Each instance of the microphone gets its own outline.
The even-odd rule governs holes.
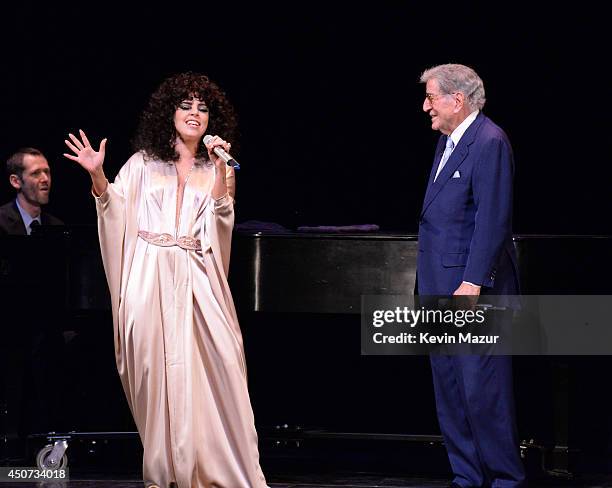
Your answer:
[[[232,167],[237,170],[240,169],[240,164],[229,154],[221,147],[217,146],[214,149],[215,154],[223,160],[227,165]],[[208,134],[204,136],[203,141],[206,145],[214,138]]]

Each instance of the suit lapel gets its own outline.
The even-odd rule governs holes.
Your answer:
[[[433,180],[438,165],[434,163],[434,167],[432,173],[426,193],[421,214],[421,218],[426,210],[440,192],[455,171],[461,164],[469,154],[469,148],[474,141],[478,130],[484,119],[484,115],[480,112],[472,124],[468,128],[461,138],[457,146],[446,163],[435,182]],[[436,161],[440,161],[441,155],[436,157]]]
[[[436,172],[445,149],[445,145],[446,143],[447,137],[440,137],[436,150],[432,167],[428,183],[428,189],[433,184]]]
[[[432,187],[434,183],[434,179],[437,169],[440,160],[444,151],[445,145],[446,137],[440,137],[437,145],[430,174],[426,191],[424,198],[424,202],[422,212],[423,213],[425,209],[425,202],[430,201],[431,197]]]
[[[11,208],[11,212],[8,213],[8,219],[10,223],[10,228],[12,229],[12,233],[16,235],[27,235],[25,225],[14,200]]]

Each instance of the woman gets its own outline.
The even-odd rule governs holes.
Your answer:
[[[113,184],[109,184],[103,172],[106,138],[95,152],[83,131],[65,141],[73,154],[64,155],[82,166],[91,175],[98,216],[100,244],[112,301],[117,368],[144,447],[143,473],[146,486],[189,488],[197,487],[250,488],[267,486],[260,467],[253,415],[249,399],[242,339],[227,279],[233,222],[234,172],[214,152],[215,146],[230,151],[230,145],[224,138],[234,137],[236,126],[233,109],[218,86],[201,74],[183,73],[166,79],[152,96],[142,116],[134,143],[136,152],[121,169]],[[217,134],[204,146],[202,139],[205,133]]]

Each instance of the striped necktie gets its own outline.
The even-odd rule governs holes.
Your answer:
[[[438,167],[436,174],[434,178],[434,183],[438,176],[444,167],[452,152],[454,148],[454,143],[450,136],[448,136],[446,142],[446,146]]]

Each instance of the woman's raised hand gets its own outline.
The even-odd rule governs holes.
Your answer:
[[[65,143],[74,154],[63,153],[66,158],[73,160],[79,164],[92,175],[101,172],[105,156],[105,147],[107,140],[106,138],[101,141],[98,151],[95,151],[92,147],[87,137],[83,131],[79,130],[81,140],[72,134],[68,134],[71,141],[65,139]]]

